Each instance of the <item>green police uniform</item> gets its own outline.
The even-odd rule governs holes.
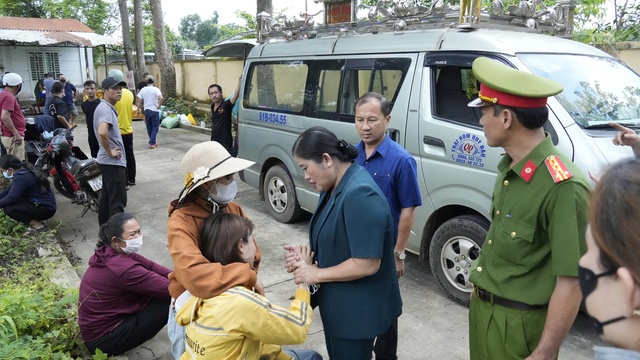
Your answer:
[[[577,276],[579,258],[586,250],[584,234],[586,229],[588,201],[590,186],[585,177],[575,165],[555,148],[548,134],[544,141],[539,144],[526,156],[510,169],[512,158],[506,154],[499,164],[491,210],[492,223],[478,259],[470,276],[470,280],[476,288],[472,297],[469,315],[471,359],[522,359],[531,354],[540,341],[547,314],[546,307],[555,288],[557,276]],[[474,73],[481,81],[481,102],[502,104],[501,99],[511,103],[506,106],[531,107],[541,107],[539,95],[531,101],[517,97],[512,91],[505,96],[502,92],[509,91],[509,84],[496,91],[496,86],[488,91],[486,84],[493,85],[489,79],[477,75],[478,70],[474,62]],[[483,59],[491,62],[489,68],[496,74],[504,73],[503,69],[496,69],[492,60]],[[476,100],[471,106],[482,104]],[[520,79],[517,86],[522,88]]]

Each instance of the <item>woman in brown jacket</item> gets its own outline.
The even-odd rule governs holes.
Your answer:
[[[234,286],[241,285],[254,290],[264,296],[263,286],[257,279],[257,271],[261,255],[258,248],[253,270],[247,263],[235,263],[224,265],[209,262],[201,253],[199,232],[206,218],[213,213],[224,212],[241,216],[247,218],[241,207],[232,200],[236,197],[237,188],[233,174],[248,167],[254,162],[233,157],[218,142],[208,141],[193,146],[185,155],[181,163],[182,170],[185,175],[185,185],[178,198],[169,205],[168,236],[168,248],[174,264],[174,270],[169,276],[170,283],[169,291],[173,299],[169,314],[168,327],[169,338],[172,344],[172,355],[178,360],[185,350],[185,329],[176,323],[175,300],[186,290],[196,297],[210,298],[218,295]]]

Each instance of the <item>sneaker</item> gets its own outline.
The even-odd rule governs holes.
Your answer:
[[[134,182],[127,180],[127,185],[130,186],[135,186],[136,184],[136,182]]]
[[[156,144],[152,144],[154,145],[149,145],[149,148],[151,149],[155,149],[160,145]]]

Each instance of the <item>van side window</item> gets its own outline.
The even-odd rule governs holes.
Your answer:
[[[477,81],[473,75],[471,69],[454,66],[431,67],[434,74],[435,83],[433,87],[435,90],[435,115],[445,119],[470,125],[479,126],[480,112],[475,108],[470,108],[467,106],[468,102],[476,98],[478,92],[477,85]]]
[[[355,105],[358,99],[367,92],[374,91],[382,94],[390,101],[392,106],[404,80],[411,62],[409,58],[379,58],[368,62],[363,59],[354,64],[348,64],[343,71],[340,104],[340,108],[339,121],[353,122],[355,113]]]
[[[337,110],[341,71],[339,70],[330,70],[322,69],[319,74],[319,83],[316,89],[316,102],[315,111],[322,113],[328,113],[335,114]]]
[[[298,113],[302,111],[304,103],[305,90],[308,68],[303,62],[295,61],[296,62],[261,63],[253,65],[249,70],[249,82],[245,93],[246,107],[250,108],[265,109],[283,112]]]

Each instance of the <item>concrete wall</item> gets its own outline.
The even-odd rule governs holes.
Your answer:
[[[91,69],[89,67],[87,61],[88,56],[92,57],[91,49],[83,47],[61,47],[39,46],[0,46],[0,75],[7,71],[19,74],[23,79],[24,84],[22,90],[18,96],[18,100],[23,103],[28,104],[32,102],[31,98],[34,97],[34,88],[38,80],[32,80],[28,54],[30,52],[57,52],[59,56],[60,73],[65,74],[69,82],[73,83],[78,88],[82,88],[82,84],[87,80]]]
[[[629,42],[621,43],[618,50],[620,55],[617,57],[630,67],[635,70],[635,72],[640,74],[640,40],[635,42]]]
[[[206,59],[204,60],[183,60],[175,61],[176,79],[176,88],[179,95],[189,99],[195,100],[206,103],[210,102],[207,91],[209,85],[215,83],[219,84],[223,89],[224,96],[231,94],[236,87],[239,76],[242,74],[243,64],[242,60],[218,60]],[[96,80],[99,85],[104,78],[109,69],[119,69],[125,73],[126,69],[126,64],[109,64],[107,70],[102,66],[97,67],[95,71],[96,75]],[[146,71],[155,77],[157,87],[161,87],[162,80],[158,64],[154,63],[146,63]]]
[[[637,73],[640,74],[640,41],[634,41],[632,42],[622,42],[611,44],[598,45],[597,47],[602,50],[619,59],[632,69]]]

